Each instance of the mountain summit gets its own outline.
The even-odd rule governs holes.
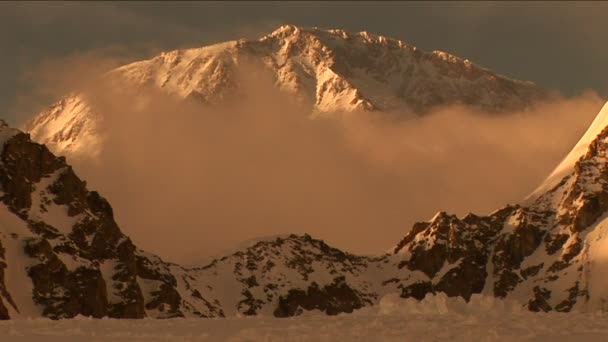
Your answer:
[[[277,88],[311,106],[311,114],[325,116],[338,112],[362,111],[424,113],[436,106],[452,104],[463,104],[487,111],[525,110],[536,101],[546,96],[545,92],[532,83],[514,80],[480,67],[469,61],[441,51],[425,52],[402,41],[370,34],[366,32],[352,33],[341,30],[309,29],[286,25],[257,40],[236,40],[204,47],[166,52],[150,59],[129,64],[110,71],[103,76],[115,80],[117,87],[152,87],[182,98],[188,98],[208,104],[225,103],[236,99],[239,91],[239,73],[246,72],[248,65],[259,65],[271,75]],[[107,113],[101,113],[79,93],[72,93],[39,114],[25,126],[24,130],[30,132],[34,140],[47,144],[54,152],[62,154],[94,155],[102,146],[99,127]]]

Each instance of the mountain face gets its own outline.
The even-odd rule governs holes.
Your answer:
[[[536,101],[545,97],[546,93],[532,83],[513,80],[480,67],[468,61],[441,51],[425,52],[403,42],[362,32],[350,33],[340,30],[305,29],[292,26],[283,26],[258,40],[237,40],[205,47],[167,52],[148,60],[133,63],[110,71],[104,77],[110,79],[119,87],[152,87],[183,98],[193,99],[202,103],[213,104],[227,102],[241,95],[239,73],[248,72],[247,66],[256,65],[269,72],[278,88],[312,107],[311,116],[329,116],[333,113],[360,111],[393,112],[406,111],[422,114],[436,106],[459,103],[475,107],[485,111],[505,111],[527,109]],[[100,130],[105,115],[89,104],[81,93],[72,93],[37,115],[24,129],[37,141],[48,145],[51,150],[61,155],[95,155],[103,145]]]
[[[0,209],[0,318],[36,317],[67,318],[82,315],[97,317],[131,318],[183,316],[185,307],[193,314],[201,316],[216,316],[220,310],[204,300],[178,291],[176,278],[170,271],[172,266],[151,255],[137,249],[129,238],[122,233],[113,218],[112,208],[107,201],[96,192],[87,190],[86,183],[78,178],[63,157],[55,157],[45,146],[32,142],[27,134],[2,125],[0,132],[2,147],[0,158],[0,183],[2,190]]]
[[[486,217],[480,217],[470,214],[461,219],[441,212],[430,222],[416,224],[395,249],[395,253],[404,255],[403,269],[422,272],[428,277],[424,281],[404,286],[402,296],[423,297],[426,293],[440,291],[452,296],[457,295],[467,298],[472,293],[486,293],[501,298],[511,298],[524,302],[532,311],[569,311],[573,309],[605,309],[606,289],[603,275],[606,271],[606,232],[608,228],[605,214],[608,208],[608,103],[598,115],[592,125],[572,151],[541,186],[520,205],[507,206]]]
[[[137,248],[115,223],[110,204],[77,177],[63,157],[55,157],[45,146],[31,141],[28,135],[0,124],[0,187],[0,318],[38,317],[67,318],[78,315],[121,318],[216,317],[265,314],[283,318],[315,309],[332,315],[376,304],[385,294],[397,292],[403,297],[422,299],[428,294],[440,292],[468,300],[476,293],[514,300],[533,311],[605,310],[608,251],[608,103],[573,150],[539,188],[521,204],[506,206],[487,216],[467,215],[461,218],[440,211],[431,221],[416,223],[390,253],[376,257],[357,256],[339,250],[309,236],[288,235],[259,241],[200,267],[188,268],[167,262]]]

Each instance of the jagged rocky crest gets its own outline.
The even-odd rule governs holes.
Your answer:
[[[311,116],[329,116],[337,112],[370,111],[381,112],[412,112],[422,114],[437,106],[457,103],[492,112],[522,110],[547,97],[547,93],[532,83],[514,80],[480,67],[469,61],[441,51],[425,52],[404,42],[363,32],[351,33],[340,30],[307,29],[286,25],[259,39],[231,41],[206,47],[165,52],[153,58],[123,66],[108,72],[105,77],[112,80],[116,87],[151,87],[179,97],[207,104],[224,103],[243,95],[240,91],[239,73],[248,72],[251,64],[259,65],[271,75],[277,88],[312,107]],[[80,93],[72,93],[39,114],[23,128],[37,141],[47,144],[51,150],[62,155],[96,155],[103,145],[100,129],[104,119],[104,113],[99,113]]]

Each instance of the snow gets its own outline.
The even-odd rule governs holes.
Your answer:
[[[101,149],[102,139],[97,133],[102,120],[100,116],[96,114],[83,97],[82,94],[71,93],[48,109],[42,112],[32,121],[24,127],[24,131],[29,132],[32,138],[38,142],[45,144],[53,150],[61,152],[60,154],[71,153],[75,156],[80,156],[87,155],[93,157],[97,156]]]
[[[64,264],[69,271],[74,271],[80,267],[85,267],[90,266],[91,262],[76,255],[72,255],[64,253],[56,253],[56,255],[60,261]]]
[[[124,299],[114,290],[117,288],[123,288],[120,283],[124,283],[118,280],[113,279],[116,272],[117,261],[113,260],[106,260],[102,263],[100,263],[100,270],[103,276],[106,281],[106,288],[108,303],[112,304],[115,303],[119,303]]]
[[[41,317],[42,309],[35,304],[32,298],[33,288],[31,280],[27,274],[27,267],[31,265],[35,260],[27,257],[23,251],[22,238],[33,236],[27,227],[25,222],[15,215],[4,205],[0,203],[0,240],[5,250],[5,259],[7,266],[5,273],[4,279],[7,290],[11,296],[17,307],[17,313],[11,305],[7,305],[11,317],[19,318],[32,317]]]
[[[589,294],[592,299],[588,304],[587,310],[607,310],[606,301],[608,298],[608,289],[606,285],[608,282],[608,214],[604,214],[589,231],[591,232],[585,237],[585,248],[587,253],[583,253],[586,257],[584,265],[585,269],[584,276],[589,288]]]
[[[522,213],[521,210],[517,210],[516,212],[509,216],[509,217],[505,222],[501,231],[498,235],[499,236],[501,235],[513,233],[517,227],[521,224],[522,217]]]
[[[34,340],[55,341],[119,341],[353,341],[547,341],[551,342],[580,340],[589,341],[604,341],[608,333],[608,315],[603,313],[557,313],[539,314],[520,309],[516,303],[503,302],[492,298],[474,296],[470,303],[455,299],[449,299],[444,296],[429,296],[419,303],[411,299],[405,300],[393,295],[383,297],[379,306],[359,310],[352,314],[328,316],[318,313],[309,313],[303,316],[291,318],[277,318],[266,316],[217,319],[167,319],[163,320],[149,319],[138,320],[90,319],[80,316],[71,320],[53,321],[45,319],[0,321],[0,341],[30,341]]]
[[[34,190],[31,196],[32,203],[28,214],[31,220],[43,222],[57,229],[61,234],[68,234],[72,232],[72,228],[77,221],[82,217],[78,216],[69,217],[68,213],[68,206],[55,204],[53,200],[55,196],[49,192],[49,187],[56,182],[60,175],[65,172],[65,168],[62,168],[43,178],[38,183],[34,185]]]
[[[460,266],[464,259],[465,258],[461,258],[456,261],[452,263],[450,263],[446,260],[445,262],[444,260],[444,264],[434,277],[436,279],[441,279],[449,272],[453,269],[454,269]]]
[[[540,186],[531,193],[524,201],[529,203],[532,202],[540,196],[554,187],[565,177],[573,172],[576,162],[587,152],[589,144],[599,135],[604,128],[608,126],[608,101],[600,111],[592,123],[583,136],[569,153],[543,182]]]

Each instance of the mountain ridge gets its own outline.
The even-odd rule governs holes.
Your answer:
[[[181,98],[210,105],[228,102],[244,95],[240,88],[239,74],[248,72],[246,66],[266,72],[274,79],[275,87],[311,109],[311,116],[332,117],[336,112],[350,113],[356,111],[421,115],[438,105],[463,104],[486,111],[497,112],[524,110],[550,95],[531,82],[517,81],[492,72],[469,61],[441,51],[425,52],[401,41],[363,32],[351,33],[341,30],[307,29],[286,25],[256,40],[236,40],[203,47],[164,52],[150,59],[131,63],[109,71],[103,76],[112,81],[113,87],[154,88]],[[61,154],[96,155],[103,145],[102,129],[105,113],[98,112],[81,93],[74,92],[40,113],[24,126],[24,130],[30,132],[35,140],[47,144],[55,152]]]

